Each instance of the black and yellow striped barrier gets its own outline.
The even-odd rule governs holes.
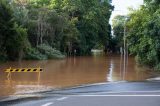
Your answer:
[[[17,72],[42,72],[44,70],[41,68],[16,68],[18,69],[14,68],[16,69],[8,68],[10,69],[6,69],[5,72],[9,73],[12,72],[10,73],[14,72],[12,73]]]

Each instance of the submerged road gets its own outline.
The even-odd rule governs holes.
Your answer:
[[[148,81],[144,82],[125,82],[105,83],[91,85],[81,86],[73,88],[64,89],[58,90],[54,90],[45,92],[29,94],[20,95],[16,95],[17,99],[14,99],[14,97],[6,98],[1,100],[0,105],[1,106],[160,106],[160,82],[158,81]]]

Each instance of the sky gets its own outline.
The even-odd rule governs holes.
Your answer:
[[[143,0],[112,0],[112,5],[114,5],[114,7],[115,7],[113,12],[112,13],[112,14],[110,21],[111,24],[111,21],[116,15],[126,15],[129,11],[128,12],[128,7],[132,7],[136,9],[137,8],[141,5],[143,4]]]

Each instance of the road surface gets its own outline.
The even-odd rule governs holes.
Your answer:
[[[30,94],[18,95],[8,98],[1,99],[0,106],[160,106],[160,82],[158,81],[147,81],[145,82],[125,82],[109,83],[89,85],[72,88],[56,90],[49,91],[45,92],[37,93]]]

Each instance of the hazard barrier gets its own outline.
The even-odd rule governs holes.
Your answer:
[[[10,73],[21,72],[42,72],[44,70],[41,68],[16,68],[14,69],[11,68],[7,69],[4,71],[9,73],[12,72]]]

